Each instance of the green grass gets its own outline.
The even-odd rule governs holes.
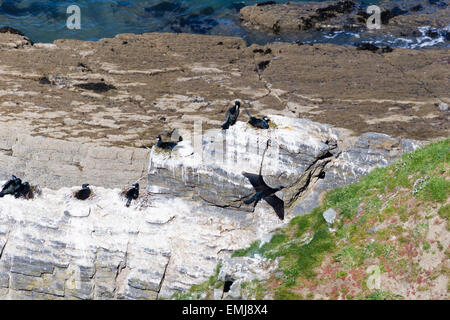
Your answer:
[[[395,300],[402,299],[403,297],[399,295],[393,294],[388,292],[384,292],[380,290],[376,290],[376,291],[367,295],[366,296],[365,298],[369,300]]]
[[[443,219],[449,220],[450,216],[450,204],[448,204],[440,207],[438,211],[439,216]]]
[[[436,177],[434,176],[429,179],[424,185],[422,190],[418,192],[417,196],[427,201],[431,201],[440,202],[440,203],[445,202],[449,195],[450,181],[446,181],[445,177]]]
[[[258,252],[258,250],[260,246],[260,241],[254,241],[248,248],[244,249],[239,249],[234,251],[232,255],[232,257],[238,257],[251,256]]]
[[[275,295],[275,299],[278,300],[304,300],[304,298],[300,295],[293,292],[288,288],[284,286],[280,286],[276,292]]]

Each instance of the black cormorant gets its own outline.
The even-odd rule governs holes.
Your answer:
[[[133,188],[132,188],[126,192],[126,196],[127,200],[126,207],[129,207],[131,203],[132,200],[136,200],[139,196],[139,184],[137,183],[133,185]]]
[[[222,129],[225,130],[229,129],[229,127],[235,124],[239,115],[240,111],[240,107],[241,105],[239,101],[236,101],[234,106],[233,106],[227,111],[226,118],[225,122],[222,125]]]
[[[80,200],[85,200],[89,198],[91,194],[91,189],[89,188],[89,184],[83,184],[82,187],[83,188],[75,193],[75,198],[79,199]]]
[[[248,123],[254,127],[256,128],[265,129],[269,129],[269,123],[270,119],[266,116],[265,116],[261,119],[256,118],[252,116],[248,110],[247,109],[247,113],[249,117],[249,119]]]
[[[180,141],[176,142],[163,142],[161,137],[159,134],[156,138],[158,139],[157,146],[158,147],[165,150],[172,150],[177,146],[178,142],[179,142],[183,141],[183,139],[180,135],[179,140]]]
[[[12,177],[13,178],[8,181],[2,186],[2,190],[0,192],[0,197],[3,197],[8,194],[13,195],[15,194],[22,184],[22,183],[21,179],[13,175]]]
[[[14,195],[15,199],[16,198],[22,197],[28,199],[32,198],[31,192],[32,192],[30,185],[28,182],[25,182],[19,186]]]
[[[284,220],[284,201],[277,197],[275,193],[285,188],[282,185],[276,188],[272,188],[267,185],[264,181],[261,175],[243,172],[242,174],[248,179],[254,188],[256,192],[253,196],[248,199],[244,200],[244,203],[247,204],[255,203],[255,207],[259,201],[263,199],[273,208],[280,220]]]

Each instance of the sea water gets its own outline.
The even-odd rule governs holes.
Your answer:
[[[449,45],[444,35],[438,39],[429,39],[425,36],[419,39],[408,39],[404,40],[382,35],[372,39],[365,39],[357,32],[322,32],[312,31],[282,38],[275,35],[269,35],[245,29],[240,25],[239,11],[242,7],[266,1],[264,0],[124,0],[67,0],[58,1],[12,0],[0,0],[0,26],[8,26],[20,30],[35,42],[52,42],[57,39],[98,40],[102,38],[110,38],[121,33],[172,32],[182,32],[243,37],[249,43],[256,43],[263,44],[269,41],[301,41],[305,43],[325,43],[352,44],[363,41],[368,40],[382,44],[408,48]],[[66,9],[73,4],[81,8],[81,30],[71,30],[67,28],[67,19],[70,15]],[[357,1],[364,5],[377,4],[377,0]],[[276,3],[285,3],[289,0],[277,0]]]

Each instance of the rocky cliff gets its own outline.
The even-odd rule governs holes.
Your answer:
[[[0,297],[26,299],[144,299],[167,298],[205,280],[214,270],[218,262],[229,256],[231,251],[245,246],[269,233],[282,224],[267,204],[261,203],[256,208],[242,206],[242,199],[253,192],[251,185],[241,176],[242,171],[257,172],[261,171],[269,184],[282,183],[288,188],[279,196],[284,198],[287,208],[286,221],[316,205],[307,197],[319,195],[323,190],[348,183],[375,167],[386,165],[405,151],[415,147],[416,143],[374,133],[363,135],[352,148],[340,150],[340,133],[328,126],[307,120],[270,116],[275,126],[266,131],[257,130],[240,121],[226,132],[225,150],[221,131],[211,130],[206,132],[198,147],[190,139],[186,139],[170,153],[152,148],[149,160],[148,189],[130,209],[125,208],[121,190],[93,187],[94,196],[85,202],[73,199],[73,191],[77,188],[44,189],[42,195],[33,200],[18,200],[8,195],[0,201]]]

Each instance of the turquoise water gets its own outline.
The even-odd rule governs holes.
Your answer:
[[[314,32],[302,34],[300,39],[280,39],[246,30],[240,26],[239,11],[243,6],[254,4],[265,0],[248,0],[244,1],[230,0],[192,0],[188,1],[168,0],[138,0],[132,1],[120,0],[37,1],[29,0],[0,0],[0,26],[10,26],[23,32],[35,42],[51,42],[60,38],[87,40],[97,40],[102,38],[113,37],[120,33],[169,32],[183,32],[207,34],[241,36],[249,42],[263,43],[274,40],[298,40],[308,42],[354,43],[362,38],[357,34],[345,33],[337,33],[327,34]],[[69,30],[66,25],[67,17],[67,8],[75,3],[81,10],[81,30]],[[375,4],[377,0],[358,1],[364,4]],[[288,0],[278,0],[277,3],[284,3]],[[374,39],[383,42],[384,39]]]

